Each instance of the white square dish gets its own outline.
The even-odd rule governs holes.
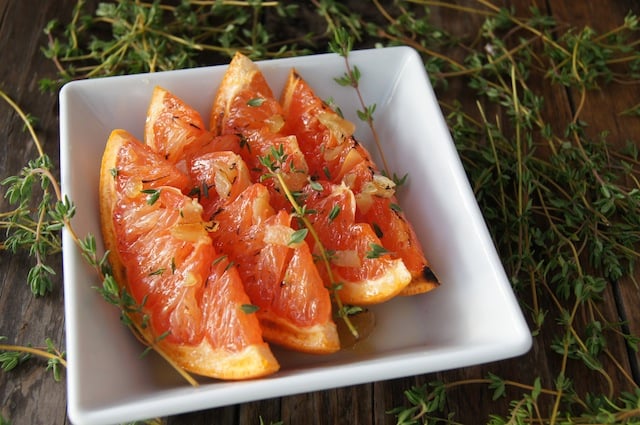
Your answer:
[[[351,52],[349,60],[362,71],[360,89],[368,105],[377,104],[373,122],[384,144],[389,167],[400,175],[409,174],[408,182],[399,193],[400,204],[414,226],[433,268],[443,285],[427,294],[395,300],[373,307],[377,324],[364,349],[343,351],[329,356],[310,356],[274,349],[282,370],[267,378],[241,382],[224,382],[202,378],[200,387],[191,387],[156,356],[140,357],[143,348],[119,321],[119,312],[101,298],[93,287],[99,284],[96,274],[85,263],[66,231],[63,235],[63,257],[66,316],[68,411],[72,423],[100,425],[168,415],[255,400],[444,370],[512,357],[526,352],[531,345],[530,333],[503,269],[476,202],[419,55],[407,46]],[[72,222],[78,235],[94,234],[100,244],[98,185],[101,156],[110,131],[122,127],[141,139],[147,108],[154,86],[159,85],[176,94],[207,118],[215,92],[227,66],[220,66],[70,82],[60,92],[61,181],[63,191],[75,204],[78,211]],[[280,94],[289,70],[294,66],[324,100],[331,98],[357,127],[356,138],[375,154],[369,129],[355,116],[359,106],[354,89],[340,86],[333,80],[345,72],[344,58],[329,54],[257,62],[276,95]]]

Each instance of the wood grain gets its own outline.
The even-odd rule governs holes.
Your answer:
[[[535,339],[532,350],[520,358],[460,369],[265,400],[180,415],[164,419],[167,425],[194,424],[244,425],[282,421],[286,424],[394,424],[396,419],[387,410],[407,403],[403,391],[436,380],[452,385],[446,410],[454,415],[453,419],[466,424],[484,423],[488,418],[488,402],[492,395],[486,384],[455,386],[460,381],[485,379],[489,372],[514,381],[533,383],[534,377],[540,376],[548,386],[557,374],[560,364],[559,356],[548,351],[554,324],[549,322]],[[0,0],[0,87],[25,110],[38,118],[38,133],[52,159],[58,164],[58,108],[56,94],[42,94],[38,89],[38,80],[55,74],[54,65],[39,52],[46,39],[41,30],[50,19],[68,21],[75,1]],[[61,262],[59,255],[52,259],[57,273],[52,294],[42,298],[33,298],[26,284],[26,276],[31,260],[22,254],[13,255],[0,250],[0,333],[13,343],[43,345],[46,337],[51,337],[58,346],[64,347],[64,318]],[[0,414],[14,425],[67,424],[65,382],[56,383],[49,373],[45,373],[39,360],[35,359],[14,371],[0,374]],[[637,118],[622,116],[619,112],[638,103],[640,96],[638,84],[604,86],[589,93],[579,114],[592,125],[587,130],[594,139],[602,130],[609,130],[608,142],[618,145],[640,134],[640,124]],[[582,2],[554,0],[533,2],[553,15],[563,25],[589,25],[598,31],[603,31],[622,20],[629,10],[640,14],[640,7],[636,1]],[[0,179],[16,173],[36,152],[18,117],[4,103],[0,103]],[[606,293],[601,312],[611,321],[626,319],[624,329],[640,336],[640,273],[633,279],[614,282]],[[580,94],[570,90],[560,91],[550,89],[543,80],[533,81],[545,96],[545,115],[558,131],[572,118],[580,101]],[[617,358],[621,358],[626,375],[607,365],[617,391],[630,387],[629,377],[640,383],[638,367],[640,357],[615,339],[608,347]],[[444,8],[432,10],[431,20],[436,24],[453,22],[462,36],[474,33],[481,21]],[[461,100],[471,105],[475,102],[461,80],[441,93],[445,101]],[[580,389],[607,388],[607,383],[594,373],[581,375],[575,385]],[[525,12],[532,2],[524,0],[504,1],[500,4]],[[0,203],[1,212],[9,208],[2,192]],[[476,5],[474,1],[458,1],[457,4]],[[504,404],[502,414],[510,407]],[[323,28],[317,22],[313,28]],[[314,15],[309,8],[307,16]]]
[[[57,97],[55,93],[43,94],[39,92],[38,81],[54,72],[53,64],[41,54],[40,49],[45,40],[42,30],[50,18],[67,19],[72,2],[32,2],[4,1],[0,4],[0,51],[2,55],[2,64],[0,68],[0,88],[27,112],[38,118],[37,129],[45,150],[54,162],[58,164],[58,122]],[[60,347],[64,347],[64,318],[61,262],[59,255],[51,260],[57,274],[53,280],[54,290],[50,296],[35,299],[26,285],[26,276],[31,260],[22,254],[14,255],[0,251],[0,312],[0,333],[13,343],[25,345],[43,346],[48,336]],[[66,424],[66,389],[64,380],[56,383],[51,374],[45,372],[40,360],[35,359],[17,370],[0,375],[0,413],[14,424]],[[0,161],[0,176],[16,175],[26,162],[35,157],[37,153],[19,118],[3,101],[0,107],[1,148]],[[9,209],[4,198],[4,186],[0,206],[3,212]]]

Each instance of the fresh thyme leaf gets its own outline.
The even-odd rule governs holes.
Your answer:
[[[363,110],[357,110],[357,114],[359,119],[362,121],[366,122],[374,120],[373,119],[373,115],[375,111],[376,107],[376,104],[371,104],[373,105],[369,105]]]
[[[389,206],[393,211],[398,212],[402,212],[402,208],[396,203],[390,203]]]
[[[328,215],[329,220],[332,221],[337,217],[341,210],[341,207],[338,205],[334,205],[330,211]]]
[[[352,79],[350,78],[348,74],[344,74],[343,76],[335,78],[334,79],[339,85],[344,86],[352,86],[354,83]]]
[[[387,249],[382,246],[378,244],[372,243],[370,243],[370,248],[367,252],[366,254],[366,258],[371,259],[379,258],[381,256],[390,253]]]
[[[374,231],[374,232],[378,238],[382,238],[384,235],[382,230],[378,224],[374,222],[375,223],[371,223],[372,228]]]
[[[239,143],[240,149],[246,148],[249,153],[251,153],[251,148],[249,143],[247,139],[244,135],[240,134],[236,134],[239,138]]]
[[[153,205],[159,199],[161,190],[157,189],[144,189],[140,191],[140,192],[148,195],[146,203],[149,205]]]
[[[338,313],[340,317],[351,316],[355,315],[364,311],[363,307],[358,306],[348,305],[344,305],[340,310]]]
[[[319,192],[323,190],[323,186],[318,182],[314,180],[310,180],[309,183],[310,187],[314,190]]]
[[[158,269],[153,271],[148,274],[150,276],[158,276],[163,274],[165,270],[165,268],[160,268]]]
[[[408,173],[405,174],[401,177],[400,177],[395,173],[393,173],[392,181],[394,182],[397,187],[399,187],[405,184],[408,178]]]
[[[252,314],[258,311],[260,307],[252,304],[242,304],[240,307],[243,313],[248,314]]]
[[[234,261],[229,261],[227,265],[226,265],[224,270],[225,272],[229,270],[236,265]]]
[[[2,351],[0,354],[0,367],[4,372],[8,372],[14,369],[19,365],[32,357],[29,353],[25,353],[17,351]]]
[[[293,232],[289,240],[288,245],[295,245],[300,243],[306,239],[308,232],[308,228],[302,228],[304,229],[300,229]]]
[[[247,105],[253,107],[258,107],[262,105],[266,100],[265,98],[252,98],[247,101]]]

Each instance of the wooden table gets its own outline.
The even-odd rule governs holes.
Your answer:
[[[533,375],[552,380],[558,369],[560,358],[548,350],[548,335],[544,332],[536,337],[531,352],[519,358],[444,372],[254,402],[166,418],[167,424],[258,424],[261,417],[266,422],[282,420],[286,424],[395,424],[395,418],[385,412],[393,407],[406,404],[403,392],[412,386],[435,380],[447,382],[486,377],[489,372],[510,380],[532,383]],[[0,0],[0,87],[26,111],[38,119],[37,130],[48,154],[58,161],[58,107],[56,95],[40,93],[37,81],[55,74],[54,64],[40,53],[40,48],[46,42],[42,30],[50,19],[68,22],[75,1]],[[0,250],[0,332],[10,343],[41,345],[48,336],[62,347],[65,341],[61,257],[53,258],[56,271],[53,293],[36,299],[26,285],[26,276],[31,262],[24,253],[13,255]],[[37,361],[32,361],[9,373],[0,373],[0,415],[13,424],[67,424],[64,373],[62,382],[56,383]],[[608,140],[622,144],[626,139],[639,141],[640,121],[620,116],[617,111],[640,102],[640,85],[607,85],[590,97],[583,107],[582,116],[598,125],[595,130],[610,130]],[[579,26],[590,25],[599,32],[621,23],[628,11],[640,12],[640,5],[634,0],[609,0],[586,2],[567,0],[538,3],[561,23]],[[18,117],[0,101],[0,179],[17,173],[36,152]],[[489,403],[492,393],[488,386],[479,384],[450,389],[446,410],[455,413],[455,419],[464,424],[484,423],[497,404]],[[629,331],[640,336],[639,290],[631,281],[616,282],[606,291],[603,310],[610,318],[627,317]],[[570,91],[548,94],[548,108],[554,108],[558,125],[562,125],[577,107]],[[618,344],[609,347],[622,361],[622,366],[639,385],[638,354]],[[452,88],[442,95],[449,99],[463,99],[468,94],[462,86]],[[591,376],[585,375],[574,382],[575,387],[597,385]],[[630,388],[630,383],[614,373],[614,385],[619,389]],[[525,11],[529,1],[505,1],[499,2]],[[431,16],[437,22],[452,15],[438,11]],[[0,207],[4,212],[9,208],[6,200],[0,198]],[[502,406],[504,415],[509,406]]]

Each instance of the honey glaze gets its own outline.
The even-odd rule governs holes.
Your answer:
[[[350,322],[356,330],[358,335],[354,335],[343,320],[339,318],[336,322],[341,345],[341,350],[363,353],[373,352],[373,345],[369,338],[375,329],[376,321],[375,315],[372,310],[365,308],[363,310],[348,317]]]

